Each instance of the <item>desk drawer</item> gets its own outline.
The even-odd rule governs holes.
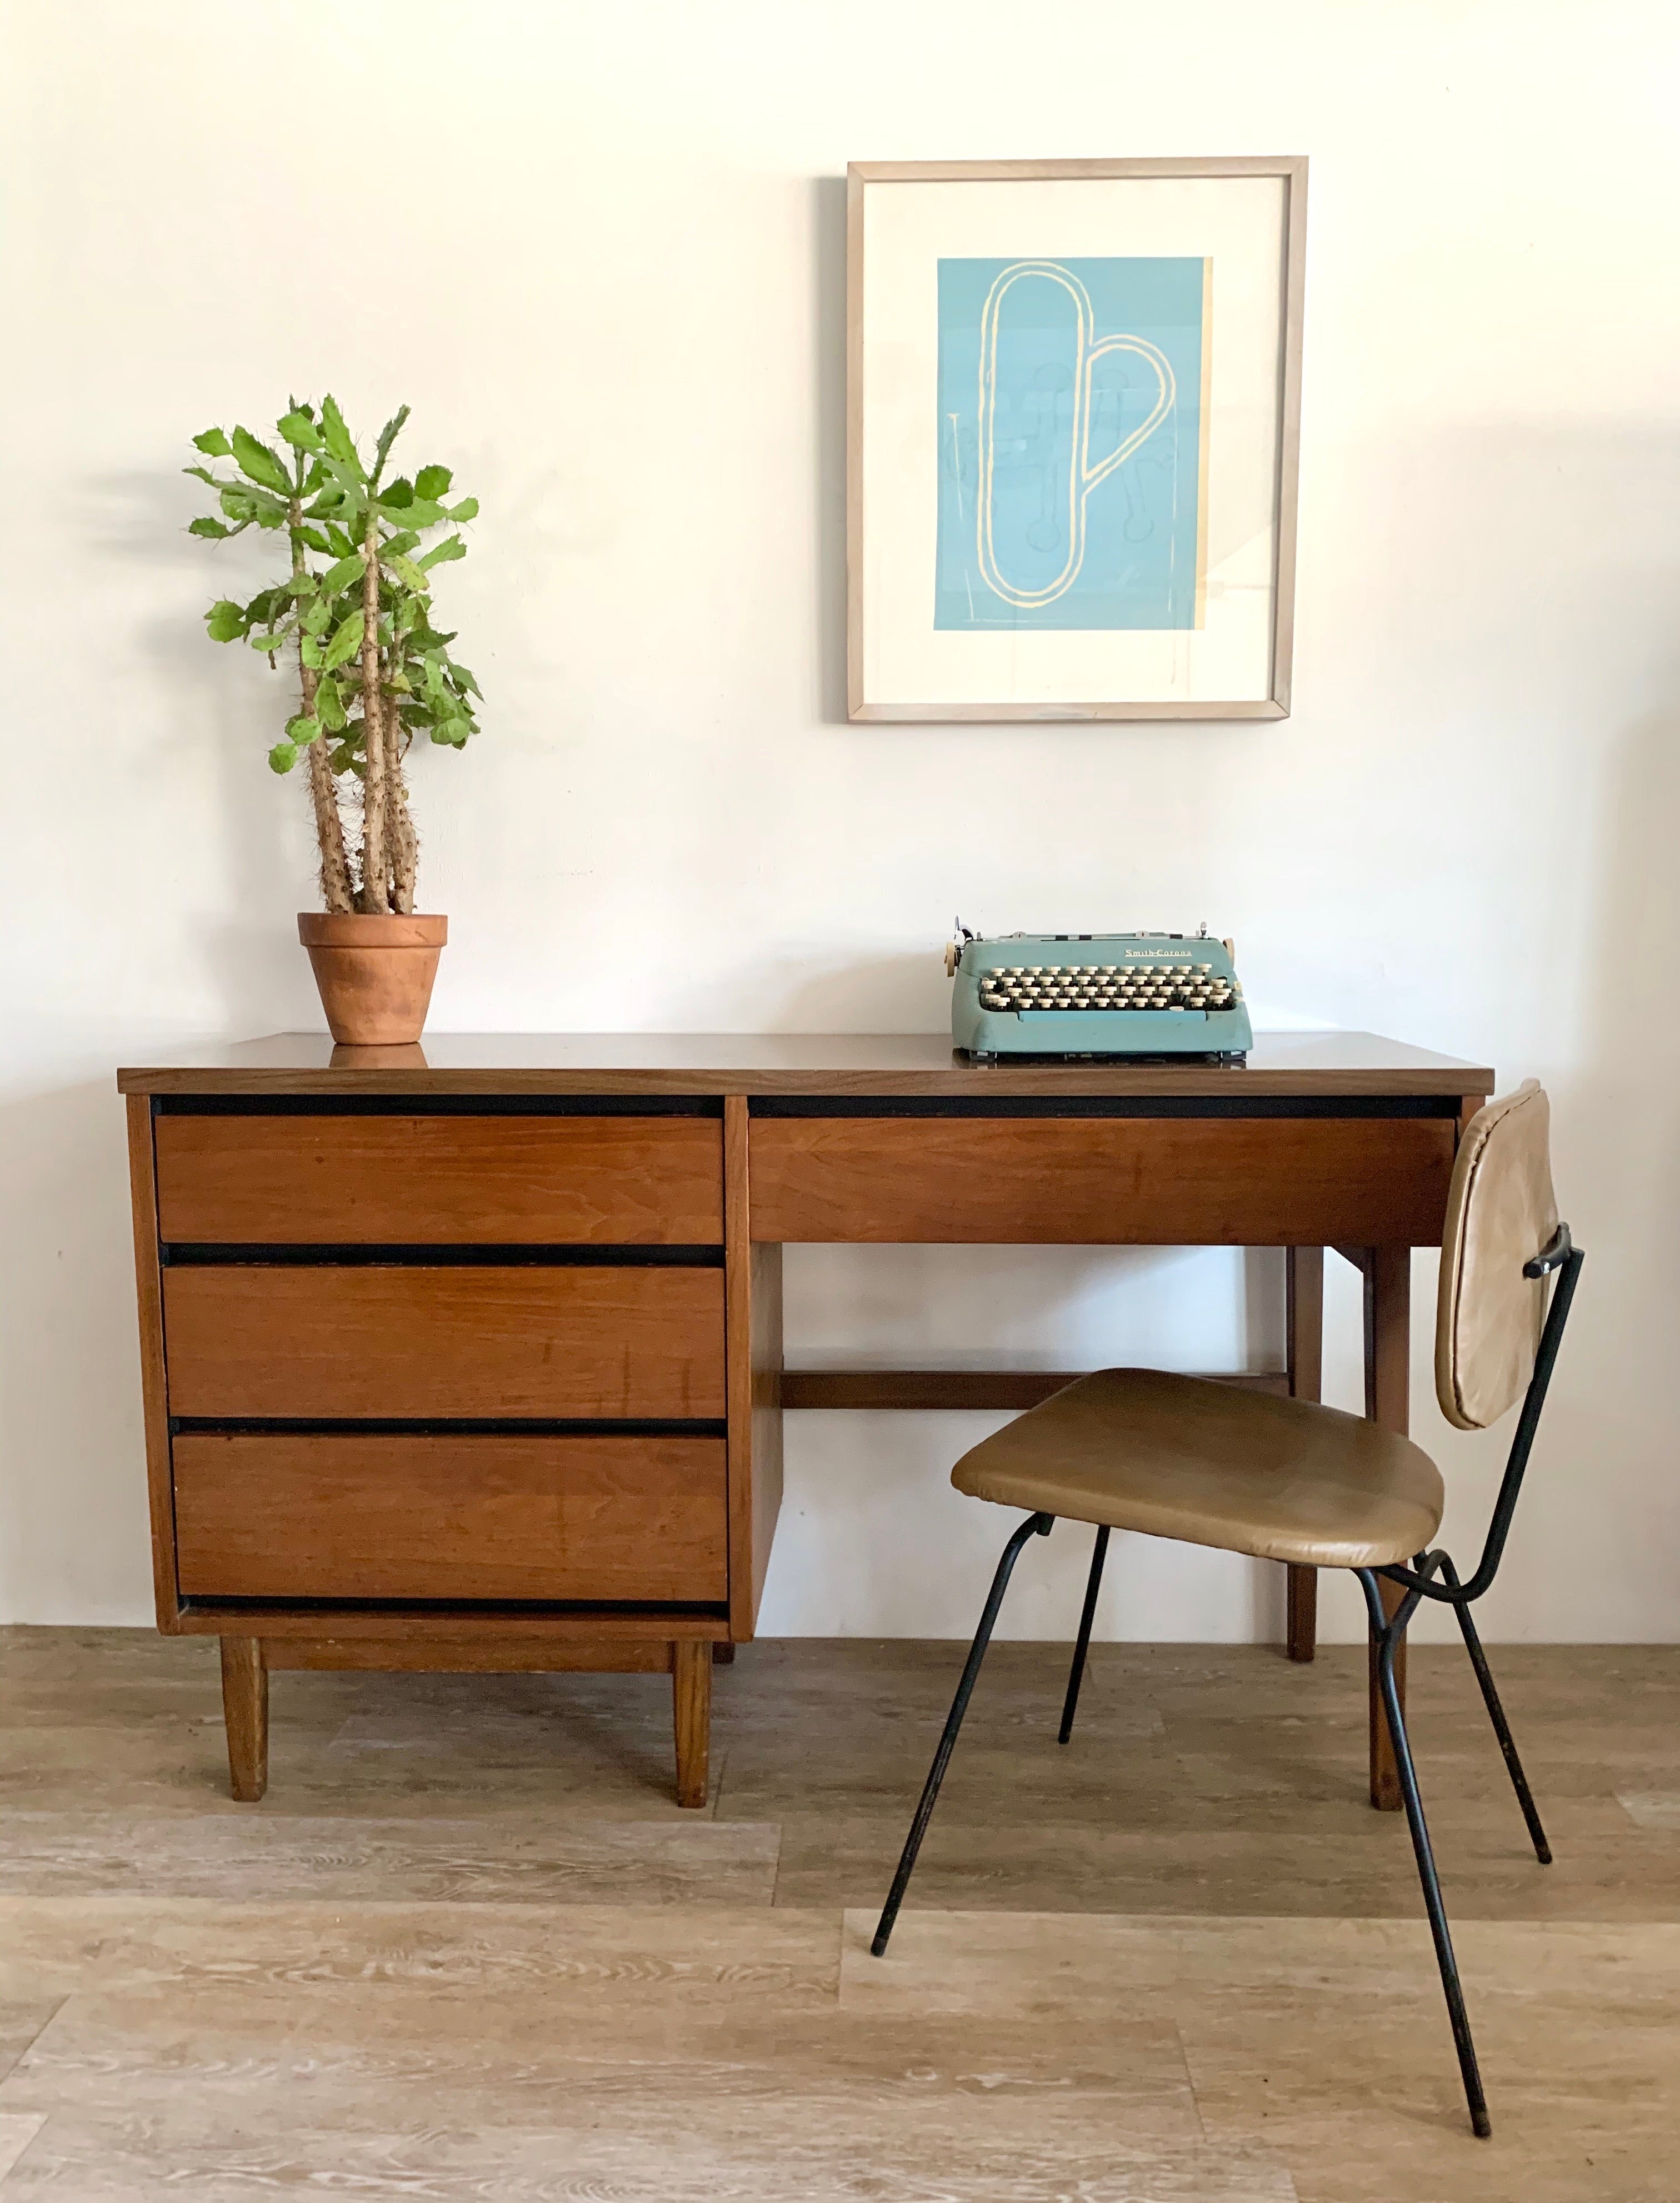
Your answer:
[[[719,1244],[722,1238],[721,1125],[716,1119],[516,1115],[198,1115],[164,1112],[155,1122],[160,1235],[166,1242],[280,1244],[573,1243]]]
[[[192,1434],[176,1437],[173,1450],[180,1590],[185,1597],[722,1602],[728,1597],[725,1448],[722,1439],[677,1438]]]
[[[1424,1244],[1440,1240],[1455,1142],[1452,1119],[956,1118],[946,1119],[839,1117],[755,1119],[751,1129],[752,1237],[768,1241],[1023,1243]]]
[[[690,1419],[724,1415],[723,1274],[720,1268],[675,1267],[193,1266],[166,1269],[162,1289],[170,1414],[193,1417],[398,1418],[498,1417]]]

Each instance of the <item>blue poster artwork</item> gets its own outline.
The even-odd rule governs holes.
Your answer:
[[[941,258],[938,263],[938,518],[934,624],[940,629],[1175,629],[1200,626],[1202,609],[1203,381],[1207,263],[1200,257],[1071,257],[1062,259]]]

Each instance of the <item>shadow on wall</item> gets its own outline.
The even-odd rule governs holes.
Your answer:
[[[951,983],[942,971],[942,940],[937,948],[861,960],[853,956],[838,957],[826,968],[813,969],[826,953],[819,943],[764,967],[756,991],[758,1001],[776,1006],[769,1021],[775,1029],[807,1033],[941,1033],[949,1031]]]
[[[1672,1349],[1677,1296],[1680,1291],[1680,1029],[1671,985],[1680,948],[1680,709],[1671,706],[1636,724],[1621,755],[1593,912],[1587,918],[1577,964],[1583,1073],[1554,1082],[1554,1164],[1561,1204],[1589,1256],[1524,1498],[1529,1534],[1544,1540],[1546,1568],[1618,1585],[1636,1636],[1663,1633],[1642,1617],[1667,1617],[1667,1636],[1680,1635],[1674,1556],[1680,1545],[1680,1483],[1674,1473],[1674,1432],[1680,1418],[1680,1368]]]
[[[967,1639],[971,1636],[1004,1540],[1019,1515],[958,1494],[948,1480],[952,1462],[1010,1418],[966,1414],[870,1415],[819,1412],[789,1418],[787,1485],[759,1619],[761,1636],[847,1635]],[[1276,1565],[1121,1533],[1113,1541],[1094,1629],[1099,1641],[1279,1642],[1283,1633],[1284,1572]],[[1092,1532],[1069,1522],[1023,1552],[998,1627],[999,1638],[1070,1642],[1076,1630],[1091,1552]]]
[[[1641,720],[1628,740],[1620,765],[1598,888],[1599,909],[1581,959],[1582,1058],[1591,1068],[1569,1091],[1569,1139],[1583,1115],[1599,1131],[1593,1152],[1611,1231],[1618,1219],[1657,1226],[1663,1283],[1671,1290],[1680,1266],[1680,1021],[1671,1008],[1677,952],[1680,954],[1680,705]]]
[[[1680,1028],[1666,997],[1680,934],[1680,877],[1673,851],[1680,806],[1680,710],[1652,712],[1634,724],[1607,778],[1596,861],[1583,856],[1576,879],[1562,866],[1554,883],[1556,918],[1573,936],[1547,960],[1556,990],[1527,1018],[1534,1054],[1500,1069],[1500,1091],[1541,1075],[1553,1099],[1553,1171],[1560,1208],[1589,1257],[1538,1436],[1505,1566],[1486,1603],[1483,1632],[1492,1641],[1671,1641],[1680,1635],[1673,1554],[1680,1548],[1680,1485],[1672,1466],[1680,1385],[1671,1339],[1680,1278]],[[1512,1431],[1509,1417],[1488,1433],[1459,1434],[1443,1427],[1430,1399],[1413,1432],[1441,1462],[1449,1493],[1442,1542],[1461,1555],[1480,1548]],[[1416,1397],[1427,1397],[1430,1295],[1414,1306]],[[1499,951],[1517,987],[1536,983],[1521,968],[1524,943],[1515,927]],[[1352,1622],[1354,1601],[1337,1589],[1323,1610]],[[1530,924],[1555,922],[1541,902]],[[1422,1635],[1447,1637],[1445,1616]]]
[[[0,1608],[10,1620],[135,1623],[150,1619],[150,1552],[123,1110],[109,1078],[11,1102],[0,1107],[0,1231],[8,1251],[7,1302],[0,1324]]]
[[[167,616],[137,620],[134,638],[161,731],[158,740],[111,753],[110,769],[127,773],[133,842],[191,888],[174,938],[156,945],[151,969],[176,972],[179,995],[193,1001],[205,1027],[230,1033],[275,1029],[275,1003],[318,1025],[292,913],[315,906],[312,836],[303,774],[278,782],[267,764],[267,749],[286,717],[298,708],[295,666],[274,668],[241,644],[214,645],[207,640],[199,614],[224,595],[245,599],[273,576],[273,538],[218,547],[187,537],[186,521],[212,500],[172,473],[147,470],[100,481],[88,533],[95,551],[154,585],[173,545],[179,552],[179,577]]]
[[[793,1367],[1079,1370],[1126,1364],[1213,1373],[1281,1368],[1283,1359],[1283,1268],[1278,1250],[1092,1246],[804,1245],[789,1249],[785,1267],[788,1363]]]
[[[811,188],[813,248],[816,504],[819,517],[814,624],[817,641],[818,718],[827,724],[847,724],[846,578],[846,184],[843,176],[816,179]]]

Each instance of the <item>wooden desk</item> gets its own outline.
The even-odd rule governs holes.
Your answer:
[[[1042,1373],[782,1372],[780,1247],[787,1242],[1268,1245],[1288,1249],[1288,1368],[1220,1374],[1318,1396],[1324,1247],[1346,1252],[1365,1275],[1366,1413],[1400,1431],[1407,1421],[1410,1249],[1438,1242],[1457,1138],[1494,1084],[1491,1072],[1365,1034],[1262,1036],[1246,1066],[970,1067],[938,1036],[435,1036],[413,1049],[352,1049],[289,1035],[126,1070],[158,1627],[220,1636],[233,1794],[260,1798],[266,1781],[267,1674],[274,1668],[670,1670],[680,1802],[705,1802],[711,1659],[753,1633],[780,1503],[783,1409],[1027,1406],[1064,1379]],[[1312,1657],[1313,1576],[1291,1571],[1290,1651]],[[1372,1728],[1372,1798],[1392,1806],[1399,1795],[1379,1712]]]

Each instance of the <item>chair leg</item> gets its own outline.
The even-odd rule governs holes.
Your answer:
[[[1092,1561],[1058,1739],[1059,1744],[1065,1745],[1070,1740],[1088,1656],[1089,1642],[1110,1535],[1108,1525],[1097,1527]]]
[[[1394,1750],[1400,1783],[1473,2129],[1481,2139],[1491,2135],[1491,2128],[1456,1961],[1419,1793],[1394,1670],[1394,1653],[1404,1630],[1384,1627],[1379,1638],[1378,1661],[1379,1685]],[[1376,1575],[1367,1569],[1359,1571],[1375,1621],[1383,1612]]]
[[[1020,1551],[1030,1536],[1048,1534],[1055,1518],[1042,1513],[1031,1515],[1011,1536],[1005,1544],[871,1946],[872,1956],[884,1955],[924,1836],[988,1645],[1006,1587]]]
[[[1462,1588],[1452,1562],[1443,1558],[1443,1576],[1455,1595],[1454,1608],[1470,1658],[1539,1863],[1551,1864],[1552,1854],[1503,1710],[1487,1659],[1467,1603],[1459,1597]]]

